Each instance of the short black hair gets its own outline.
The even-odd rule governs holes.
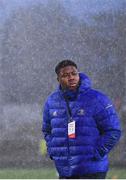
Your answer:
[[[71,60],[67,60],[69,59],[65,60],[64,60],[58,63],[55,68],[55,71],[57,75],[60,73],[60,69],[65,67],[68,66],[75,66],[73,67],[77,68],[77,65],[75,64],[76,63]]]

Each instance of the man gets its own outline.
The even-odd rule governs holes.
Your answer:
[[[121,134],[120,125],[118,117],[116,112],[111,102],[108,97],[102,93],[95,90],[91,88],[91,84],[89,78],[84,74],[78,72],[77,66],[73,61],[69,60],[64,60],[56,66],[55,71],[57,75],[57,79],[59,83],[58,89],[48,97],[44,107],[43,118],[43,126],[42,128],[47,145],[47,149],[50,157],[54,162],[57,170],[59,174],[59,178],[74,179],[84,178],[93,179],[104,179],[108,170],[108,154],[115,145],[119,139]]]

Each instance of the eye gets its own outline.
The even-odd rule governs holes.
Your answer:
[[[61,78],[69,78],[70,75],[75,76],[79,75],[78,74],[78,72],[73,72],[69,73],[66,73],[61,75]]]
[[[77,76],[78,74],[78,72],[73,72],[71,73],[73,76]]]
[[[60,77],[65,78],[69,77],[69,74],[64,74]]]

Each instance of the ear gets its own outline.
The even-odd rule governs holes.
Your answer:
[[[57,75],[57,80],[59,83],[59,77]]]

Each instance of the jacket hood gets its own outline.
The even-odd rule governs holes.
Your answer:
[[[91,88],[91,81],[88,76],[83,73],[79,73],[80,79],[79,92],[84,91],[86,91]]]

